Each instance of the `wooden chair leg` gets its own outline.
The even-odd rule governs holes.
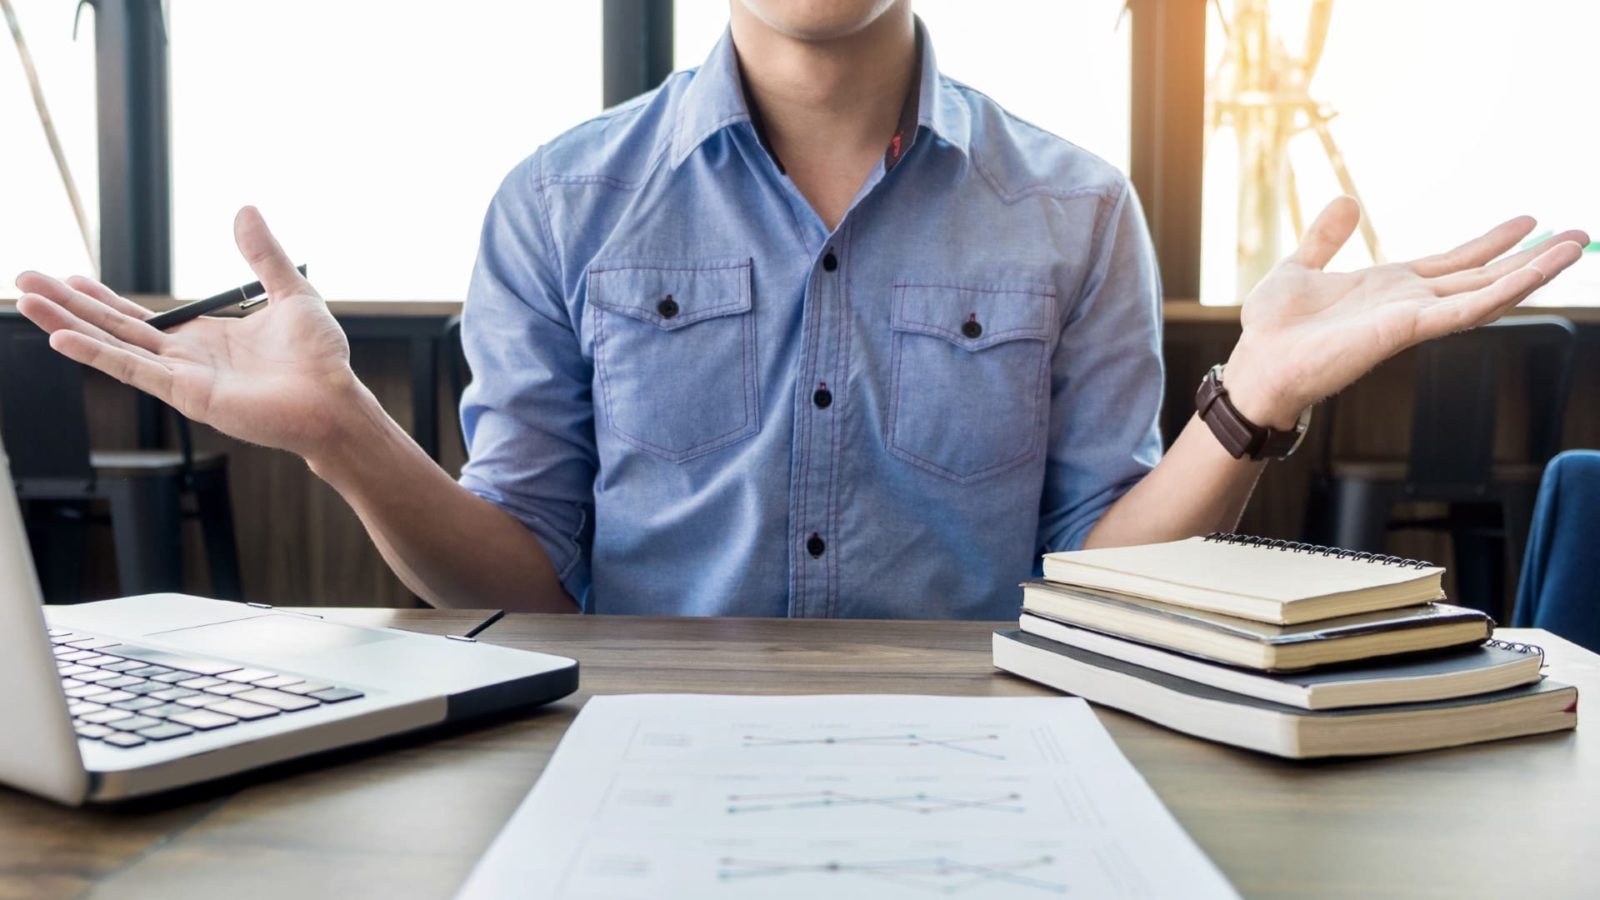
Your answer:
[[[236,536],[226,466],[217,469],[195,474],[193,478],[197,510],[201,525],[213,596],[223,599],[242,601],[243,596]]]
[[[120,589],[124,596],[182,590],[180,480],[175,477],[108,478],[100,483],[100,491],[109,503]]]

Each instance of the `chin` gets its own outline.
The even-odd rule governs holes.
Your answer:
[[[828,41],[848,36],[865,29],[898,3],[910,0],[737,0],[744,8],[770,28],[791,38],[809,41]]]

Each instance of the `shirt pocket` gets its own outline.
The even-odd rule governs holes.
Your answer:
[[[588,278],[588,301],[593,319],[596,373],[606,424],[619,439],[665,460],[679,462],[722,448],[754,435],[758,429],[757,387],[751,288],[751,261],[747,259],[620,262],[591,267]]]
[[[891,323],[893,337],[891,402],[886,441],[892,454],[927,471],[959,483],[974,482],[1038,458],[1044,445],[1048,355],[1054,320],[1054,293],[1047,287],[981,288],[900,283],[894,286]]]

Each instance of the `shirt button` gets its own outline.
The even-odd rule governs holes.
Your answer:
[[[983,329],[980,323],[979,324],[974,317],[963,324],[961,330],[963,335],[970,339],[975,339],[981,336]]]
[[[819,558],[825,552],[826,544],[818,533],[813,533],[806,542],[806,551],[814,558]]]
[[[830,250],[823,256],[822,264],[825,271],[832,272],[838,268],[838,262],[834,253]]]
[[[826,409],[831,405],[832,399],[831,392],[824,386],[817,389],[814,393],[812,398],[816,407],[820,409]]]
[[[665,319],[670,319],[676,316],[679,311],[679,307],[673,298],[669,293],[658,303],[656,308],[659,315]]]

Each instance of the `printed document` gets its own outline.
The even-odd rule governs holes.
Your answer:
[[[789,696],[625,695],[592,698],[571,726],[539,781],[472,873],[461,897],[656,898],[924,898],[1171,897],[1236,897],[1227,881],[1174,820],[1081,699],[896,696]]]

